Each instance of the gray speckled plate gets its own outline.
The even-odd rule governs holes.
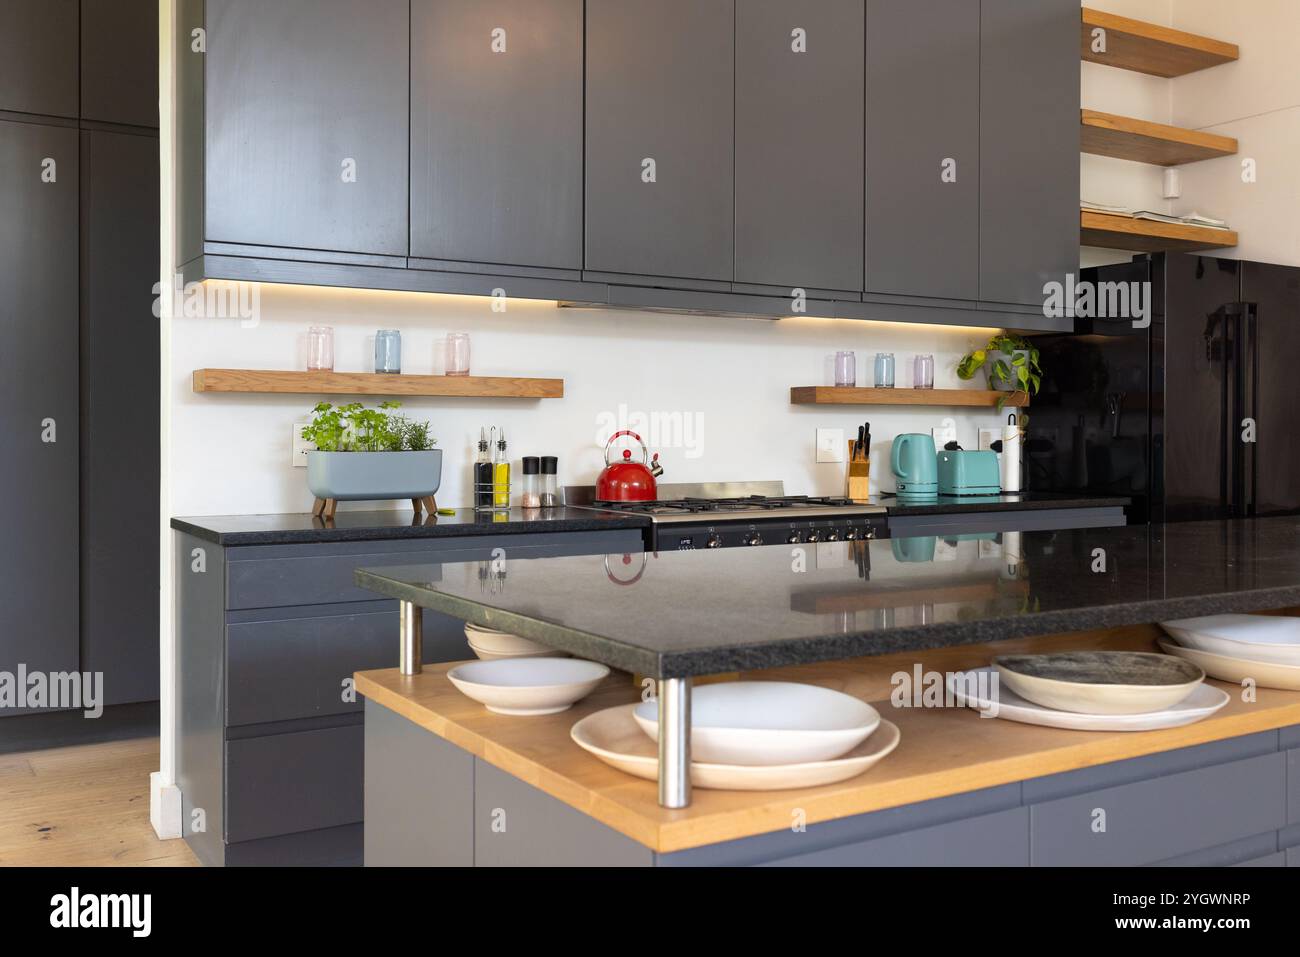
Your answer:
[[[1084,714],[1137,714],[1163,710],[1185,698],[1203,682],[1206,673],[1192,662],[1155,653],[1112,651],[1081,651],[1033,655],[1012,655],[995,657],[992,662],[1002,679],[1013,691],[1030,701],[1048,708]]]

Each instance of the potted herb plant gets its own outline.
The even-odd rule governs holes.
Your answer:
[[[317,499],[317,514],[326,507],[331,514],[336,501],[410,498],[419,510],[421,500],[432,498],[440,486],[442,451],[434,448],[429,423],[413,421],[394,411],[401,406],[399,402],[385,401],[377,409],[354,403],[336,407],[324,401],[314,407],[312,421],[303,431],[303,438],[317,447],[308,453],[308,486]]]
[[[985,347],[967,354],[957,364],[957,375],[964,380],[971,379],[984,368],[990,389],[1011,393],[1022,392],[1028,395],[1037,395],[1042,383],[1042,370],[1039,364],[1039,350],[1027,339],[1018,335],[998,334],[991,337]],[[998,404],[999,411],[1006,402],[1004,397]]]

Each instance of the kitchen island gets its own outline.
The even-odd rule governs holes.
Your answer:
[[[1070,732],[989,720],[963,708],[894,708],[889,698],[894,674],[984,666],[994,652],[1098,647],[1155,650],[1158,620],[1218,613],[1280,610],[1300,605],[1300,520],[1280,519],[1031,533],[933,544],[912,539],[688,554],[550,559],[507,567],[505,588],[484,597],[455,566],[442,565],[440,582],[427,583],[418,568],[357,572],[358,583],[397,600],[516,633],[677,687],[676,700],[688,712],[691,678],[738,670],[838,687],[874,703],[903,733],[898,750],[858,778],[806,791],[669,793],[603,765],[568,740],[568,728],[585,713],[638,698],[630,678],[614,676],[597,694],[562,715],[524,719],[492,715],[451,688],[442,668],[412,675],[393,670],[358,675],[358,690],[367,697],[367,802],[383,806],[384,829],[366,830],[367,861],[390,862],[393,847],[425,848],[435,861],[456,861],[454,833],[476,835],[475,861],[511,841],[484,842],[494,807],[515,807],[534,846],[565,857],[543,834],[578,836],[576,855],[602,848],[647,864],[780,861],[813,852],[886,861],[904,834],[908,849],[930,847],[946,861],[1028,863],[1280,862],[1300,841],[1300,693],[1222,685],[1233,700],[1213,717],[1181,728],[1133,733]],[[427,823],[430,799],[445,807],[448,834]],[[1086,818],[1095,807],[1110,807],[1110,829],[1097,832]],[[424,830],[402,807],[422,803]],[[526,863],[517,848],[495,862]],[[659,761],[689,759],[679,751]]]

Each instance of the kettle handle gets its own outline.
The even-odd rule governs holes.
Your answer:
[[[891,471],[896,475],[901,474],[901,452],[903,448],[909,440],[906,435],[898,437],[893,443],[891,450]]]
[[[622,430],[613,434],[607,442],[604,451],[604,458],[606,466],[610,466],[609,453],[610,449],[616,439],[623,436],[629,436],[635,439],[640,445],[643,453],[642,464],[646,464],[649,459],[649,453],[648,448],[645,443],[638,434],[630,430]]]

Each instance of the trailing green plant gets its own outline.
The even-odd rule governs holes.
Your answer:
[[[1000,412],[1009,398],[1017,392],[1024,392],[1027,396],[1037,394],[1042,384],[1042,371],[1039,361],[1040,351],[1027,339],[1018,335],[994,334],[983,349],[975,350],[964,356],[957,365],[957,375],[964,380],[971,380],[980,369],[984,369],[990,385],[1011,384],[1013,391],[999,398],[997,407]],[[989,361],[992,353],[1002,353],[996,358]]]
[[[405,416],[394,412],[401,404],[395,401],[385,401],[376,408],[366,408],[362,403],[351,403],[337,407],[327,402],[318,403],[312,410],[313,419],[303,430],[303,438],[314,445],[318,451],[331,452],[424,451],[430,449],[437,441],[430,436],[429,422],[413,422]]]

